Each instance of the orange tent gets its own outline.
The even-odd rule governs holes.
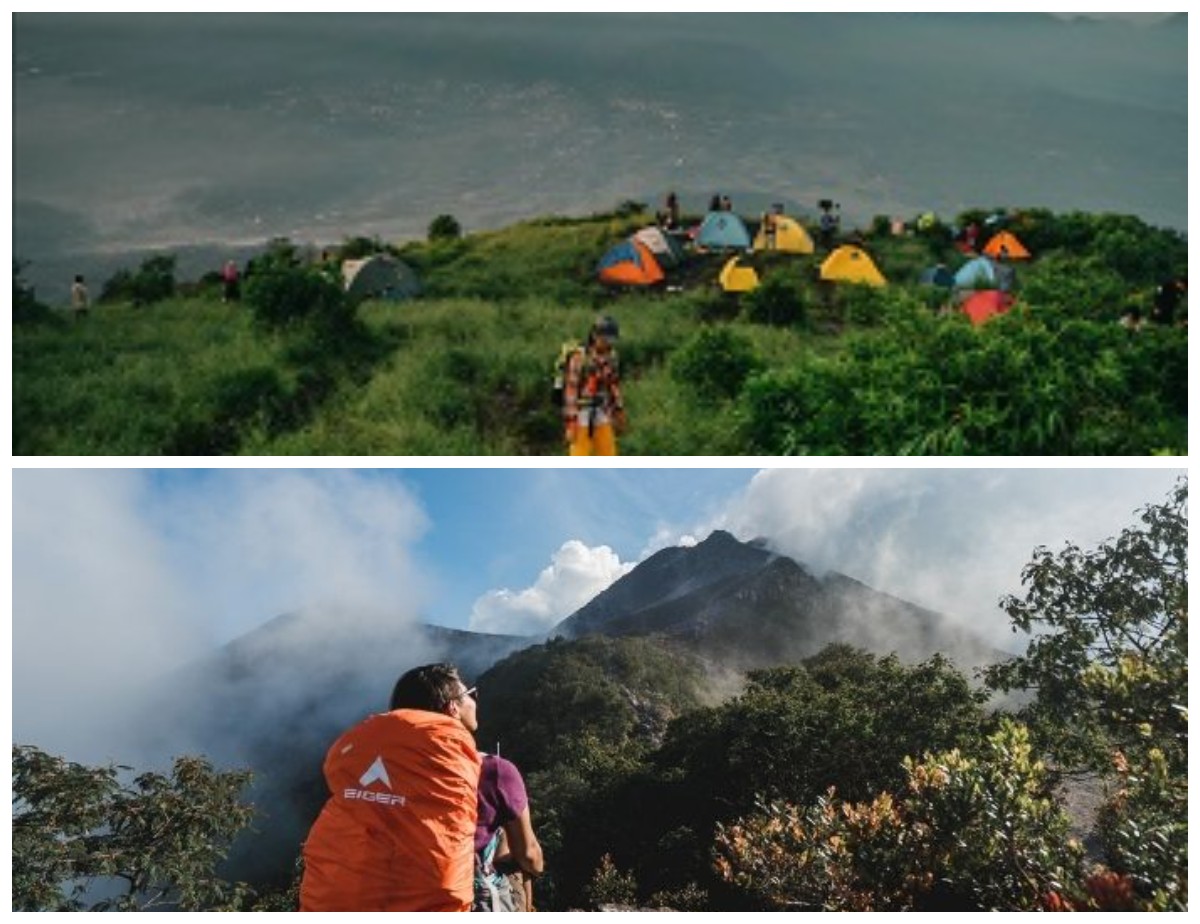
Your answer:
[[[323,770],[331,795],[310,832],[303,850],[305,868],[299,902],[303,911],[469,911],[473,901],[474,839],[477,816],[477,792],[481,761],[473,738],[456,718],[439,713],[405,709],[371,716],[346,732],[329,748]]]
[[[1014,234],[1003,230],[991,238],[985,247],[983,253],[987,256],[998,259],[1004,256],[1012,260],[1022,260],[1031,259],[1031,254]]]
[[[980,290],[963,302],[962,309],[974,325],[978,326],[998,315],[1007,312],[1012,306],[1014,300],[1011,295],[995,290]]]
[[[599,263],[598,276],[600,282],[610,285],[641,286],[651,286],[663,281],[665,277],[663,270],[651,251],[641,240],[630,239],[620,243],[608,251]]]

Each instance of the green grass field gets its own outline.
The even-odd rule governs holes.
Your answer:
[[[865,245],[889,281],[887,289],[829,288],[815,282],[819,258],[768,254],[753,258],[768,285],[739,301],[716,289],[717,260],[698,260],[686,271],[681,292],[612,294],[593,283],[594,264],[607,247],[646,221],[644,215],[545,219],[458,240],[408,244],[400,252],[424,280],[425,295],[409,302],[363,304],[353,333],[325,340],[256,323],[248,306],[195,295],[142,306],[99,304],[86,319],[13,323],[13,450],[15,455],[513,456],[562,454],[564,448],[549,391],[553,362],[563,341],[583,337],[597,312],[613,313],[623,326],[620,353],[631,428],[620,445],[625,455],[1137,455],[1187,453],[1187,326],[1149,326],[1133,335],[1117,323],[1129,304],[1145,303],[1157,277],[1186,271],[1186,240],[1117,216],[1055,215],[1036,211],[1022,216],[1021,232],[1038,259],[1018,269],[1019,309],[980,328],[934,309],[939,298],[915,282],[922,268],[953,256],[945,239],[869,234]]]

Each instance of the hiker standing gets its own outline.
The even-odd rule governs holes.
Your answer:
[[[532,911],[532,877],[541,875],[544,870],[543,852],[532,827],[529,801],[522,775],[513,763],[496,755],[484,754],[479,786],[479,813],[474,842],[476,857],[474,911]]]
[[[432,664],[410,670],[396,682],[388,712],[370,716],[347,731],[330,747],[324,762],[324,775],[331,794],[303,846],[304,872],[300,889],[301,911],[469,911],[474,897],[474,848],[481,760],[473,737],[478,725],[474,688],[469,690],[452,664]]]
[[[75,275],[70,291],[70,302],[73,315],[77,320],[88,315],[90,308],[90,295],[82,275]]]
[[[593,324],[586,345],[576,350],[568,359],[564,382],[563,407],[566,440],[572,456],[617,456],[616,434],[625,432],[626,423],[615,344],[619,336],[619,326],[613,318],[603,315]]]
[[[223,293],[223,302],[239,301],[240,296],[239,271],[235,261],[229,259],[224,266],[222,271]]]
[[[669,230],[674,230],[678,228],[680,223],[680,210],[679,201],[676,193],[672,191],[667,194],[665,204],[666,228]]]
[[[776,250],[776,236],[777,232],[776,215],[775,211],[768,209],[763,215],[761,221],[761,228],[764,239],[765,249],[770,250]]]
[[[1186,292],[1186,280],[1171,278],[1162,281],[1155,291],[1153,311],[1151,317],[1154,322],[1165,325],[1173,325],[1175,316],[1182,295]]]

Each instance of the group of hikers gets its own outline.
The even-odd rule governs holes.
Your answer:
[[[342,734],[328,750],[323,771],[330,795],[304,842],[300,911],[533,911],[532,881],[544,871],[543,851],[533,830],[526,786],[516,765],[496,755],[478,753],[474,737],[478,729],[478,688],[468,687],[453,664],[441,663],[416,667],[398,678],[387,712],[371,715]]]

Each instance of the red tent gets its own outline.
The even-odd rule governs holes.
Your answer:
[[[970,319],[974,325],[980,325],[997,315],[1007,312],[1012,306],[1014,299],[1010,294],[1001,292],[997,290],[982,290],[971,295],[962,305],[962,310]]]

